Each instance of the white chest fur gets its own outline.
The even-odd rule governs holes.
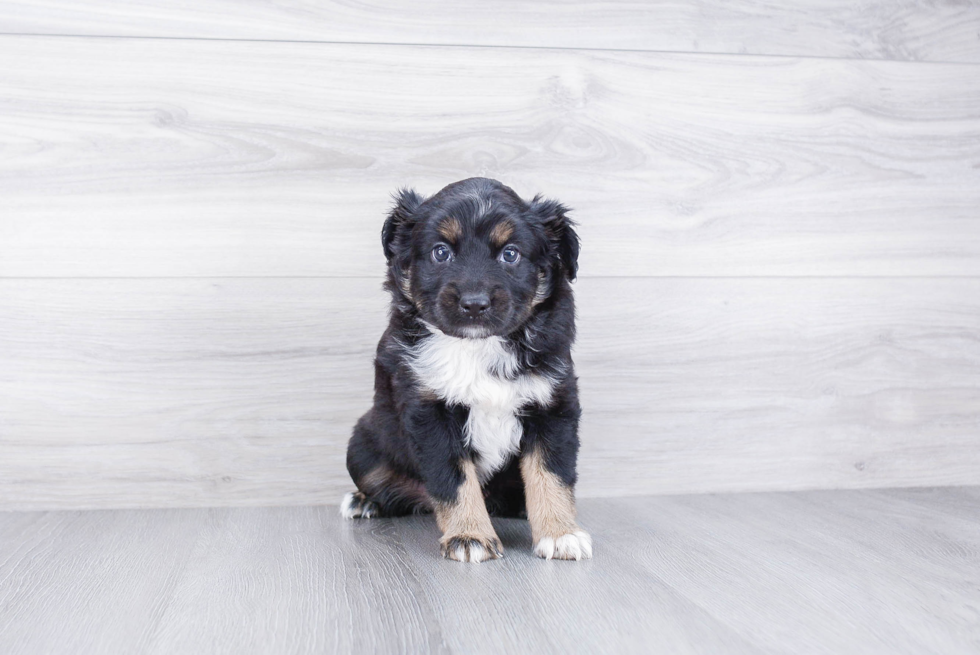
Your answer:
[[[469,416],[463,431],[467,444],[478,453],[477,470],[482,482],[486,480],[506,462],[507,458],[519,448],[523,428],[517,415],[522,407],[529,404],[547,405],[551,399],[555,381],[540,375],[528,373],[517,375],[518,362],[501,337],[474,339],[455,338],[430,326],[431,334],[409,352],[410,365],[419,382],[449,404],[468,406]]]

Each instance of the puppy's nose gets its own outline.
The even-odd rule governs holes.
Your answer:
[[[461,296],[459,303],[460,307],[465,314],[472,317],[478,316],[486,311],[490,306],[490,300],[488,294],[481,292],[476,293],[466,293]]]

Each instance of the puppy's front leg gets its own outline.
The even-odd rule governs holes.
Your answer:
[[[466,452],[461,425],[465,422],[441,401],[431,401],[409,408],[405,416],[405,428],[412,438],[426,490],[432,502],[438,525],[443,533],[440,543],[442,553],[446,558],[464,562],[479,562],[502,557],[502,545],[492,526],[475,466]]]
[[[493,527],[489,516],[475,467],[471,460],[465,459],[460,462],[464,481],[459,485],[456,500],[449,502],[435,502],[435,511],[437,523],[443,533],[440,543],[442,553],[447,558],[463,562],[478,562],[502,557],[502,547]]]
[[[546,559],[578,560],[592,557],[592,538],[578,526],[575,520],[576,513],[572,486],[566,483],[548,467],[544,446],[537,444],[521,457],[521,471],[524,482],[528,517],[531,528],[535,554]]]

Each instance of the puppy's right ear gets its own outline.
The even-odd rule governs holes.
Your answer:
[[[401,239],[407,230],[411,230],[416,221],[414,213],[424,200],[421,196],[411,189],[403,188],[394,195],[395,205],[390,212],[382,230],[382,244],[386,260],[390,265],[394,258]]]

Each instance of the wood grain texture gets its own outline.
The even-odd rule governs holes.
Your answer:
[[[980,484],[980,299],[980,279],[584,279],[577,284],[580,336],[575,353],[584,404],[579,496],[748,490]],[[350,428],[371,401],[373,351],[384,325],[385,299],[377,281],[316,279],[10,280],[0,282],[0,504],[11,509],[333,503],[351,485],[343,463]]]
[[[781,4],[756,1],[733,3],[722,0],[637,2],[628,0],[607,0],[601,3],[506,0],[492,3],[423,0],[409,5],[392,0],[370,2],[279,0],[244,3],[222,0],[191,3],[125,2],[102,0],[9,2],[0,4],[0,32],[19,33],[187,38],[328,41],[341,42],[617,49],[909,60],[980,62],[980,8],[973,2],[909,0],[853,3],[845,0],[810,0]]]
[[[540,50],[9,36],[0,39],[0,83],[1,195],[0,277],[136,276],[377,276],[382,265],[377,235],[392,191],[406,183],[430,194],[455,179],[479,174],[499,178],[527,196],[540,191],[570,204],[582,225],[582,276],[855,275],[980,276],[980,65]]]
[[[531,556],[528,524],[515,519],[495,522],[508,553],[504,559],[479,565],[464,565],[440,559],[437,531],[432,517],[345,522],[332,507],[0,513],[0,654],[16,655],[54,652],[160,654],[207,653],[412,652],[459,653],[810,653],[861,654],[975,653],[980,636],[975,610],[980,598],[980,492],[976,488],[715,495],[587,500],[580,502],[582,523],[596,536],[596,558],[581,562],[543,561]]]

